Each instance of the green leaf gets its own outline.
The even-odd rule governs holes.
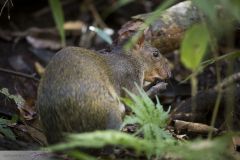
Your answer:
[[[62,9],[60,2],[60,0],[48,0],[49,3],[51,8],[54,20],[57,28],[61,37],[62,46],[65,46],[66,45],[65,38],[64,23],[64,17]]]
[[[131,99],[123,99],[123,102],[129,106],[127,107],[130,107],[134,114],[130,116],[126,116],[122,125],[133,124],[137,123],[139,126],[139,130],[142,130],[145,139],[152,141],[160,140],[163,141],[167,139],[166,137],[168,137],[168,139],[172,139],[172,137],[166,135],[169,135],[168,131],[164,130],[167,125],[169,118],[168,113],[169,115],[169,109],[166,113],[163,109],[163,108],[158,99],[157,100],[157,104],[155,105],[151,99],[148,96],[145,91],[141,88],[135,83],[135,85],[138,91],[138,96],[132,93],[126,89],[124,89]]]
[[[78,151],[80,150],[74,150],[76,151],[71,151],[67,154],[71,156],[69,157],[74,157],[75,159],[84,160],[98,160],[98,158],[96,158],[85,153]]]
[[[200,24],[196,24],[198,25],[195,25],[188,30],[185,35],[183,41],[181,45],[181,62],[189,69],[193,71],[197,69],[199,66],[205,53],[208,46],[209,40],[209,34],[207,29],[204,25]]]
[[[205,68],[211,64],[215,63],[219,61],[226,60],[233,60],[239,57],[240,57],[240,51],[235,51],[221,56],[219,56],[216,58],[212,58],[205,61],[201,63],[201,64],[195,71],[182,81],[180,82],[183,83],[184,83],[195,75],[196,75],[200,72]]]
[[[149,149],[151,152],[152,148],[150,142],[146,141],[146,140],[135,137],[126,133],[124,133],[117,131],[109,130],[105,130],[107,131],[98,131],[86,133],[76,134],[72,134],[67,137],[69,138],[67,142],[48,147],[47,150],[53,151],[57,151],[78,147],[86,147],[99,148],[103,147],[107,145],[119,145],[123,146],[127,148],[132,148],[139,153],[144,150]]]
[[[206,16],[210,19],[212,23],[216,24],[217,22],[216,23],[217,19],[217,12],[216,7],[215,7],[218,2],[218,4],[220,3],[215,0],[199,0],[201,1],[197,0],[193,0],[194,5],[198,7],[204,14]]]
[[[15,135],[12,131],[8,126],[11,122],[11,121],[6,119],[0,118],[0,132],[6,137],[13,140],[16,140],[16,136]]]
[[[226,3],[227,3],[229,10],[230,12],[231,10],[231,12],[239,22],[240,20],[240,1],[238,0],[230,0],[228,1],[222,1]]]
[[[154,12],[148,14],[149,16],[145,19],[144,24],[143,24],[139,27],[138,32],[134,34],[124,46],[125,51],[126,50],[130,50],[134,45],[135,44],[136,44],[140,37],[144,34],[144,30],[152,24],[156,22],[158,18],[162,15],[163,11],[172,5],[173,5],[176,0],[166,0],[168,1],[164,1],[161,5],[160,4]],[[135,18],[135,19],[139,19],[136,15]]]
[[[0,93],[4,94],[4,95],[10,99],[14,100],[14,102],[15,102],[17,106],[23,106],[25,104],[25,100],[19,95],[16,95],[10,94],[7,88],[2,88],[0,91]]]
[[[105,146],[109,146],[116,145],[125,148],[130,148],[136,151],[137,155],[146,155],[150,160],[153,156],[159,158],[165,155],[171,155],[180,159],[192,160],[193,159],[199,160],[204,159],[225,159],[224,155],[228,155],[228,150],[226,150],[233,135],[225,135],[220,137],[213,140],[199,140],[190,142],[186,142],[182,143],[173,139],[172,135],[164,129],[167,124],[168,114],[169,110],[165,112],[157,99],[157,107],[152,102],[146,101],[147,97],[143,90],[140,89],[140,97],[133,94],[127,91],[133,99],[129,100],[124,99],[130,106],[133,111],[142,112],[148,112],[146,113],[140,113],[140,117],[136,114],[131,115],[126,117],[126,121],[130,123],[138,123],[140,127],[136,134],[132,135],[118,131],[112,130],[98,131],[86,133],[74,134],[69,135],[67,140],[62,143],[52,146],[48,147],[48,150],[53,151],[58,151],[65,150],[74,149],[78,147],[83,148],[101,148]],[[80,152],[76,152],[75,154],[69,154],[76,158],[81,159],[85,159],[92,158]],[[144,139],[135,136],[143,133]],[[148,109],[142,110],[141,108],[143,107]],[[204,153],[204,157],[202,156]]]

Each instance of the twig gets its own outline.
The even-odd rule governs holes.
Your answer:
[[[39,80],[39,79],[34,77],[34,76],[27,74],[15,71],[3,68],[0,68],[0,72],[3,72],[15,75],[16,76],[24,77],[25,78],[31,79],[38,82]]]
[[[156,96],[158,92],[165,90],[166,90],[167,84],[168,83],[162,82],[159,83],[153,86],[149,89],[147,91],[147,95],[152,99],[156,97],[154,96]]]
[[[6,0],[3,5],[0,12],[0,17],[2,14],[3,10],[8,2],[9,0]],[[10,0],[10,3],[13,7],[13,5],[12,0]]]
[[[230,76],[226,78],[220,83],[215,86],[214,89],[217,90],[220,88],[222,88],[222,89],[238,80],[240,80],[240,72],[236,73],[235,73]]]
[[[97,23],[103,28],[107,28],[107,26],[103,20],[102,19],[100,15],[96,9],[96,8],[92,3],[94,2],[89,2],[91,3],[88,3],[89,10],[91,11],[94,18]]]
[[[211,126],[205,124],[199,123],[190,122],[179,120],[175,120],[174,122],[174,126],[176,130],[180,133],[181,131],[194,132],[192,133],[206,134],[210,132],[208,131],[211,131],[215,133],[219,132],[217,131],[219,130]]]

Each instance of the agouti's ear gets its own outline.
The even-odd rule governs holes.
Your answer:
[[[143,47],[145,38],[144,33],[138,38],[136,45],[135,43],[134,49],[138,50],[142,48]]]

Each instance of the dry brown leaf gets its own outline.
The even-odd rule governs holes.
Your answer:
[[[67,21],[69,22],[65,22],[64,25],[64,29],[66,30],[70,30],[74,31],[75,30],[79,30],[80,31],[83,27],[86,28],[86,26],[83,22],[79,21]]]
[[[39,62],[35,62],[34,64],[36,72],[38,73],[38,75],[42,76],[44,74],[45,70],[45,69]]]
[[[35,128],[30,126],[31,125],[24,124],[26,125],[18,125],[14,126],[15,132],[19,132],[20,131],[24,133],[19,133],[16,135],[20,135],[24,136],[25,139],[28,139],[28,141],[32,141],[29,139],[31,139],[36,142],[42,146],[46,146],[47,145],[47,141],[45,136],[44,133]]]
[[[20,116],[24,118],[24,119],[28,121],[29,120],[31,120],[35,118],[36,117],[36,113],[34,105],[34,100],[32,99],[28,99],[24,102],[26,103],[20,106],[18,106],[18,109],[20,113]]]
[[[52,29],[45,29],[35,28],[31,28],[27,30],[26,37],[25,37],[28,42],[29,43],[34,47],[40,49],[46,49],[57,50],[61,48],[61,41],[60,37],[57,32],[56,30]]]

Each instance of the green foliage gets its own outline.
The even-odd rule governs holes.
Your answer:
[[[164,111],[157,97],[157,104],[155,105],[152,101],[147,95],[145,91],[136,85],[137,88],[140,96],[135,95],[127,90],[125,89],[126,93],[127,92],[131,99],[125,98],[124,97],[123,102],[129,107],[130,107],[135,114],[128,116],[125,117],[122,127],[123,126],[127,124],[138,124],[140,127],[138,133],[143,132],[145,139],[156,141],[155,140],[161,141],[167,139],[171,139],[171,135],[166,131],[164,130],[167,125],[167,123],[169,119],[168,114],[170,110],[170,109],[166,112]]]
[[[231,9],[231,10],[230,14],[236,19],[239,21],[240,21],[240,1],[238,0],[221,0],[224,6],[227,6],[225,7]]]
[[[180,157],[184,159],[185,160],[210,160],[218,160],[233,159],[230,155],[229,151],[227,150],[228,146],[231,141],[231,135],[224,135],[224,136],[217,138],[213,140],[195,140],[191,142],[182,143],[176,146],[170,146],[169,152],[170,151],[172,151],[173,155],[177,155],[177,157]]]
[[[234,32],[235,27],[237,22],[240,21],[240,1],[238,0],[210,0],[212,1],[206,0],[200,0],[202,1],[196,0],[192,0],[193,4],[198,7],[201,12],[202,12],[204,16],[203,15],[202,19],[207,26],[211,35],[211,41],[213,41],[209,44],[215,45],[215,40],[220,39],[224,37],[226,40],[226,42],[231,41],[231,37]]]
[[[197,78],[197,74],[205,67],[210,63],[213,63],[219,60],[219,45],[218,41],[220,40],[222,42],[224,38],[226,47],[232,48],[234,45],[234,30],[236,30],[236,25],[240,19],[240,1],[238,0],[196,0],[192,0],[193,5],[197,7],[202,15],[201,20],[205,27],[205,29],[201,31],[202,29],[196,30],[192,33],[196,37],[192,40],[198,39],[200,41],[197,43],[201,44],[203,51],[206,44],[206,39],[201,39],[207,34],[209,38],[209,47],[211,50],[212,57],[214,57],[214,61],[209,60],[207,63],[200,65],[196,60],[193,53],[193,57],[188,56],[188,59],[183,59],[185,53],[184,48],[193,48],[192,42],[190,37],[188,41],[186,41],[188,34],[192,29],[188,30],[183,41],[181,45],[181,60],[185,66],[193,71],[191,76],[192,94],[193,98],[196,95],[197,91],[198,82]],[[217,115],[218,111],[222,92],[220,91],[217,96],[217,99],[215,103],[211,125],[215,124],[215,116]],[[216,63],[216,73],[217,83],[220,83],[221,79],[220,67],[218,63]],[[227,74],[232,74],[233,66],[230,62],[227,69]],[[196,102],[192,101],[193,111],[196,107]],[[233,102],[226,108],[233,108]],[[233,111],[228,111],[227,115],[228,114]],[[230,95],[227,99],[231,99]],[[212,136],[209,134],[209,138]],[[202,32],[206,32],[203,34]]]
[[[166,127],[168,118],[167,112],[164,112],[158,101],[156,107],[154,104],[146,95],[143,90],[138,88],[141,96],[137,96],[127,91],[132,99],[133,100],[125,99],[123,100],[135,111],[135,114],[125,120],[124,124],[129,124],[138,123],[141,127],[144,134],[144,139],[118,131],[110,130],[90,132],[88,133],[74,134],[68,135],[67,142],[55,145],[46,149],[49,151],[62,151],[66,149],[74,149],[75,147],[90,148],[101,148],[105,146],[114,145],[119,146],[123,148],[130,148],[134,150],[137,155],[144,155],[148,157],[148,159],[156,157],[161,157],[168,154],[168,157],[187,160],[202,160],[207,159],[212,160],[219,159],[217,160],[225,159],[228,154],[226,149],[229,144],[232,135],[226,135],[218,138],[214,140],[198,140],[190,142],[179,142],[170,137],[170,135],[163,128]],[[94,157],[90,157],[84,153],[75,150],[69,153],[77,159],[87,159],[89,158],[94,159]],[[144,126],[150,126],[152,134],[148,131],[143,129]],[[162,130],[153,130],[157,127],[164,127],[160,129]],[[158,132],[163,133],[165,136],[159,134]]]
[[[144,139],[131,135],[117,131],[107,130],[109,131],[97,131],[89,133],[73,134],[69,135],[66,143],[63,143],[47,148],[52,151],[58,151],[68,149],[72,149],[76,147],[99,148],[110,145],[116,145],[125,148],[130,148],[137,152],[135,153],[146,155],[149,159],[152,156],[162,157],[161,156],[167,155],[176,159],[197,160],[210,159],[208,160],[223,159],[229,159],[229,155],[227,149],[232,135],[225,135],[212,140],[197,140],[190,142],[180,142],[173,139],[169,133],[165,130],[168,120],[168,111],[164,112],[158,100],[156,106],[154,104],[146,95],[143,91],[138,88],[141,96],[137,96],[127,91],[131,99],[122,99],[132,110],[135,114],[126,117],[123,125],[136,123],[139,125],[139,129],[135,135],[138,133],[143,133]],[[239,8],[240,4],[239,0],[200,0],[193,0],[193,2],[204,14],[204,20],[202,24],[198,24],[194,26],[187,31],[181,46],[181,60],[186,67],[190,69],[195,73],[207,65],[226,58],[238,57],[240,53],[232,53],[234,54],[214,58],[202,63],[201,62],[209,44],[211,49],[215,44],[212,40],[217,38],[218,33],[232,29],[234,20],[239,20],[240,18]],[[161,15],[162,11],[171,5],[175,0],[170,0],[163,3],[146,22],[147,25],[142,26],[137,34],[133,38],[132,43],[127,44],[134,44],[141,35],[143,29],[156,20]],[[78,151],[70,152],[75,158],[82,159],[87,159],[88,156]],[[197,86],[196,79],[196,74],[194,74],[194,79],[195,91]],[[223,12],[219,12],[219,3],[224,8]],[[219,18],[219,13],[223,13],[224,21],[222,17]],[[121,1],[127,3],[132,1]],[[89,157],[93,159],[95,157]]]
[[[84,153],[78,150],[72,150],[74,151],[69,151],[67,154],[71,157],[76,158],[74,159],[85,160],[96,160],[96,158],[87,154]]]
[[[203,62],[202,63],[201,65],[204,67],[206,67],[208,65],[215,63],[219,61],[226,60],[233,60],[239,57],[240,57],[240,51],[233,51],[233,52],[220,56],[219,56],[215,58],[210,59]]]
[[[167,145],[174,145],[176,142],[172,137],[169,132],[164,129],[167,125],[168,119],[168,112],[170,111],[165,112],[157,99],[157,104],[155,105],[145,92],[136,85],[140,96],[135,95],[132,93],[126,90],[132,100],[125,98],[123,100],[133,111],[135,114],[126,117],[122,125],[133,124],[137,123],[140,127],[137,133],[144,133],[144,139],[138,138],[128,134],[117,131],[111,131],[113,130],[105,131],[99,131],[88,133],[76,134],[72,134],[68,136],[68,143],[64,143],[54,146],[50,147],[51,150],[62,150],[66,148],[82,147],[99,148],[109,145],[117,145],[126,148],[131,148],[135,150],[138,154],[144,152],[149,158],[152,155],[160,155],[164,154],[164,148]],[[155,149],[156,145],[157,141],[158,150]],[[79,153],[80,157],[83,154]]]
[[[158,7],[155,11],[150,14],[152,15],[148,17],[145,21],[145,23],[141,26],[140,27],[137,33],[132,37],[131,38],[129,41],[124,47],[125,50],[128,50],[132,48],[134,44],[136,44],[139,39],[142,35],[144,30],[153,23],[161,16],[162,12],[173,4],[177,0],[169,0],[165,1],[159,6]]]
[[[58,30],[61,37],[62,45],[63,46],[65,46],[66,42],[65,43],[65,38],[64,23],[64,17],[61,5],[59,0],[48,0],[49,3],[52,11],[54,20],[56,24],[56,26]]]
[[[11,124],[11,120],[7,120],[7,119],[0,118],[0,132],[5,136],[10,139],[15,140],[16,140],[15,134],[12,132],[12,130],[7,126]]]
[[[13,102],[15,102],[17,106],[23,106],[25,104],[25,100],[19,95],[14,95],[10,94],[7,88],[2,88],[0,91],[0,93],[5,94],[3,95],[8,96],[6,97],[15,101]]]
[[[9,125],[16,122],[18,118],[15,114],[12,118],[12,120],[8,120],[3,118],[0,118],[0,132],[5,136],[10,139],[15,140],[16,138],[14,134],[10,128],[7,126]],[[23,106],[25,104],[25,100],[19,95],[16,95],[10,94],[7,88],[2,88],[0,91],[0,93],[4,95],[8,98],[13,100],[17,106]]]
[[[181,44],[181,50],[180,48],[181,56],[181,61],[185,66],[186,68],[190,69],[193,73],[196,73],[195,71],[198,69],[205,54],[206,50],[208,46],[209,40],[210,40],[208,30],[205,25],[201,24],[196,24],[191,27],[191,28],[187,30],[184,36],[184,38]],[[193,75],[191,78],[191,92],[193,98],[197,93],[197,86],[198,81],[196,75],[194,74]],[[193,100],[192,105],[193,110],[195,110],[196,106],[195,100],[194,102]]]
[[[205,26],[201,24],[197,24],[190,28],[185,34],[181,47],[181,60],[184,65],[189,69],[193,71],[197,69],[199,66],[203,57],[205,54],[209,41],[209,34],[207,29],[206,26]]]
[[[214,159],[222,160],[226,159],[226,156],[230,156],[228,152],[227,148],[229,144],[231,136],[227,135],[218,138],[214,140],[196,140],[191,142],[179,143],[170,143],[167,141],[154,141],[138,138],[128,134],[117,131],[107,130],[109,131],[97,131],[89,133],[75,134],[70,135],[67,143],[58,144],[47,148],[48,151],[62,151],[66,149],[72,149],[76,147],[101,148],[105,146],[113,145],[117,145],[126,148],[131,148],[139,155],[141,154],[148,155],[149,158],[155,154],[158,158],[167,154],[169,158],[170,157],[174,157],[179,159],[190,160],[194,159],[195,160],[202,160],[206,159],[211,160],[216,160]],[[90,157],[79,151],[75,151],[70,154],[71,155],[75,154],[74,158],[81,159],[85,159],[89,158],[94,159],[94,157]]]
[[[211,64],[225,60],[233,60],[239,57],[240,57],[240,51],[235,51],[227,54],[225,54],[221,56],[215,57],[217,58],[212,58],[202,62],[200,66],[190,75],[185,79],[181,82],[183,83],[190,79],[193,76],[198,74],[199,73],[205,68]]]
[[[196,71],[203,67],[199,65],[205,52],[208,43],[213,52],[217,47],[216,40],[220,38],[224,35],[226,37],[231,37],[236,22],[240,20],[240,0],[200,0],[202,1],[197,0],[193,0],[193,5],[195,5],[199,8],[200,12],[204,14],[202,18],[203,24],[198,24],[187,30],[187,31],[181,45],[181,60],[185,66],[193,71]],[[227,39],[226,41],[230,40],[231,39]]]
[[[143,150],[142,146],[149,147],[149,142],[130,135],[126,133],[123,133],[119,131],[109,130],[105,130],[107,131],[98,131],[86,133],[76,134],[72,134],[68,136],[68,143],[64,143],[49,147],[48,149],[56,151],[63,150],[67,148],[83,147],[90,148],[101,148],[107,145],[118,145],[123,146],[127,148],[133,148],[139,153]]]
[[[212,1],[206,0],[200,0],[202,1],[197,0],[193,0],[194,5],[196,5],[201,11],[204,14],[205,18],[204,16],[205,21],[210,29],[211,29],[211,33],[215,35],[213,36],[218,36],[223,34],[227,34],[231,33],[232,28],[233,29],[235,22],[240,20],[240,1],[238,0],[210,0]]]

